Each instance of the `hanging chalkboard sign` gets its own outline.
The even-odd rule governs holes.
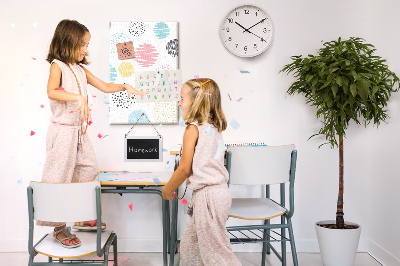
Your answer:
[[[126,136],[124,142],[125,142],[124,149],[124,162],[162,162],[162,136]]]

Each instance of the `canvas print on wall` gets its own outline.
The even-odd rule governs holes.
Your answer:
[[[109,82],[114,83],[129,84],[135,87],[135,72],[163,70],[178,70],[178,22],[110,22],[110,51]],[[158,102],[152,102],[138,103],[135,94],[128,99],[125,91],[110,94],[110,99],[109,114],[110,124],[133,124],[137,121],[138,124],[148,124],[149,122],[144,116],[140,117],[144,112],[152,124],[169,124],[178,122],[178,101]]]

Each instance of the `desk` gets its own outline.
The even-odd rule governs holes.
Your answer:
[[[122,193],[144,193],[157,194],[161,197],[162,203],[162,214],[163,236],[163,265],[167,266],[167,251],[169,243],[170,235],[170,220],[169,201],[164,200],[162,197],[162,190],[154,189],[154,187],[164,186],[170,179],[173,173],[169,172],[158,172],[140,173],[136,173],[128,172],[125,174],[121,172],[111,172],[114,173],[118,173],[118,175],[111,175],[106,178],[118,178],[121,180],[105,181],[100,181],[101,185],[101,193],[117,193],[122,195]],[[158,178],[160,182],[158,185],[155,184],[154,177]],[[177,207],[176,212],[177,214]],[[173,258],[173,252],[172,255]]]

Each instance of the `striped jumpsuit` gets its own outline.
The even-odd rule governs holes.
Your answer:
[[[215,127],[205,122],[201,126],[196,123],[190,123],[197,126],[199,133],[192,164],[192,172],[187,181],[187,187],[193,191],[193,193],[190,204],[193,208],[193,214],[188,217],[187,225],[182,236],[180,250],[181,266],[210,266],[214,265],[223,266],[239,266],[241,264],[232,251],[228,233],[225,227],[231,205],[231,197],[227,183],[229,175],[224,165],[224,156],[223,152],[218,159],[213,159],[216,155],[218,147],[218,141],[222,139],[222,133],[219,133]]]
[[[93,147],[87,134],[81,134],[81,116],[80,111],[74,112],[78,106],[76,101],[59,101],[50,99],[50,106],[52,114],[46,140],[46,159],[44,165],[42,177],[42,182],[55,183],[62,183],[85,182],[97,180],[99,175],[99,169]],[[79,89],[74,75],[66,64],[56,59],[51,63],[56,63],[62,70],[61,86],[65,91],[79,95]],[[90,101],[88,95],[86,73],[78,64],[70,65],[80,84],[82,95]],[[37,221],[37,225],[44,226],[60,226],[66,223],[55,222]],[[65,197],[67,205],[69,197],[74,197],[74,191],[65,191],[65,194],[59,197]],[[78,151],[78,139],[80,138],[82,142],[82,148]]]

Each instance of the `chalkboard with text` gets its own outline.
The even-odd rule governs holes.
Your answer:
[[[155,137],[149,136],[134,136],[130,137],[128,135],[125,139],[124,152],[124,162],[162,162],[162,137],[158,136],[153,136]]]

